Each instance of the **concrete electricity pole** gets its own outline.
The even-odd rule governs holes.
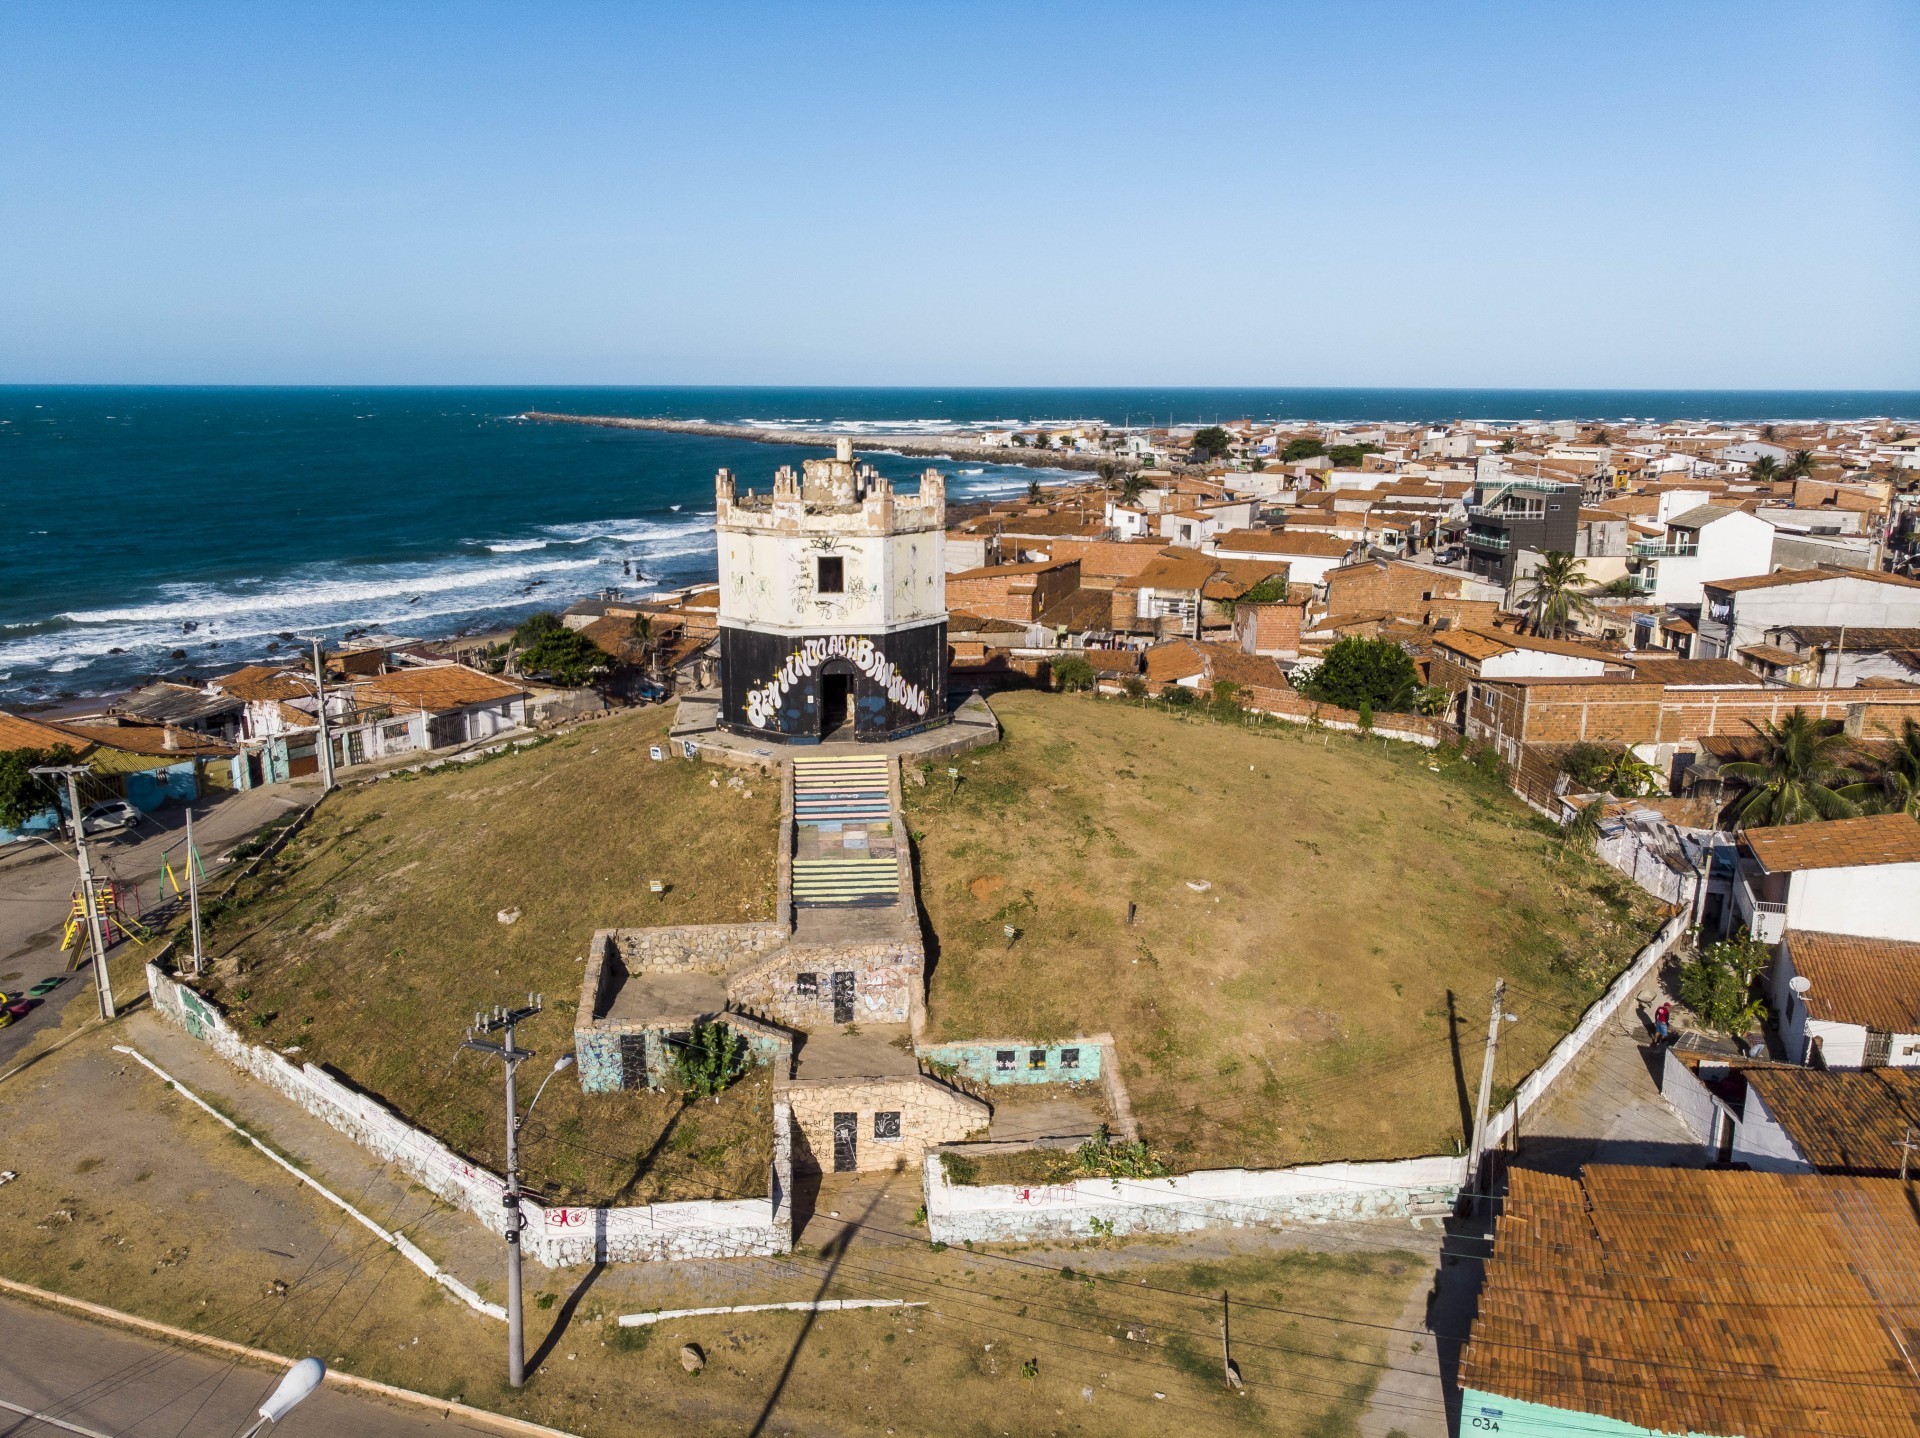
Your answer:
[[[313,659],[318,721],[318,754],[324,794],[334,788],[334,775],[327,718],[324,682],[324,662],[321,637],[315,636],[313,640]]]
[[[1471,1211],[1479,1212],[1484,1196],[1480,1188],[1480,1174],[1497,1049],[1504,1013],[1505,979],[1496,981],[1490,1016],[1487,1045],[1484,1055],[1466,1177],[1472,1197]]]
[[[199,893],[198,858],[193,839],[193,805],[190,800],[186,806],[185,843],[191,930],[191,953],[192,971],[195,977],[202,976],[204,969]]]
[[[517,1049],[514,1040],[515,1026],[542,1012],[542,996],[529,994],[527,1006],[511,1010],[497,1007],[491,1015],[477,1014],[462,1047],[497,1056],[504,1061],[507,1123],[505,1193],[508,1270],[507,1293],[509,1383],[516,1389],[524,1386],[525,1374],[521,1266],[521,1237],[523,1221],[520,1205],[517,1134],[519,1129],[515,1075],[518,1064],[534,1056],[533,1051]],[[498,1032],[504,1033],[504,1043],[493,1043],[476,1036]]]
[[[79,799],[77,780],[79,775],[90,772],[84,765],[34,767],[29,772],[41,778],[64,778],[68,796],[69,812],[79,868],[82,901],[93,954],[93,967],[101,1018],[108,1021],[117,1017],[107,969],[107,943],[97,901]]]

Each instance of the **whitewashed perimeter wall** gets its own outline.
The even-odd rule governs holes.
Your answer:
[[[1317,1164],[1270,1171],[1228,1170],[1201,1171],[1166,1179],[1138,1180],[1085,1179],[1057,1185],[955,1185],[950,1182],[936,1152],[925,1159],[925,1188],[929,1237],[945,1243],[1073,1238],[1109,1233],[1179,1232],[1215,1227],[1450,1213],[1464,1178],[1465,1158],[1446,1156],[1379,1162]]]
[[[777,1097],[774,1105],[775,1145],[771,1194],[766,1198],[683,1202],[619,1208],[548,1207],[523,1199],[525,1253],[551,1268],[604,1261],[625,1262],[774,1255],[791,1251],[791,1124],[787,1103]],[[296,1065],[272,1050],[246,1042],[211,1003],[150,964],[146,972],[156,1010],[250,1075],[270,1085],[377,1156],[391,1162],[442,1199],[470,1212],[494,1233],[505,1235],[504,1179],[463,1159],[435,1138],[405,1123],[377,1100],[356,1092],[312,1064]]]
[[[1544,1061],[1522,1081],[1513,1100],[1490,1119],[1484,1145],[1490,1150],[1499,1146],[1523,1116],[1543,1097],[1555,1080],[1574,1063],[1584,1049],[1660,965],[1669,951],[1687,931],[1691,915],[1685,910],[1671,918],[1597,1001],[1590,1005],[1574,1028],[1553,1047]]]

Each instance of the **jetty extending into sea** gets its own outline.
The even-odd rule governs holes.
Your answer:
[[[1124,471],[1140,467],[1136,461],[1115,456],[1086,454],[1059,450],[997,445],[957,433],[932,438],[909,434],[879,434],[854,438],[853,443],[857,451],[894,453],[908,456],[976,460],[997,464],[1093,472],[1104,464]],[[829,437],[816,430],[785,429],[694,420],[571,414],[529,411],[520,416],[523,420],[679,433],[763,443],[818,448]]]

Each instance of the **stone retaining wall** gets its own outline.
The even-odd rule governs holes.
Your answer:
[[[873,942],[791,945],[772,954],[764,962],[727,980],[729,1002],[798,1029],[832,1028],[835,1024],[830,975],[837,970],[855,973],[855,1023],[908,1023],[924,963],[924,950],[918,939],[900,938]],[[811,993],[801,979],[812,976]]]
[[[1182,1232],[1224,1225],[1241,1226],[1450,1214],[1462,1186],[1466,1164],[1464,1157],[1431,1157],[1370,1163],[1329,1163],[1266,1171],[1213,1170],[1154,1180],[1085,1179],[1057,1185],[955,1185],[948,1179],[937,1152],[928,1152],[923,1163],[929,1238],[942,1243],[1027,1241],[1156,1232]]]
[[[774,1255],[792,1250],[792,1178],[791,1113],[778,1093],[774,1105],[774,1155],[767,1198],[666,1203],[637,1207],[550,1207],[524,1199],[524,1250],[533,1259],[551,1267],[592,1263]],[[311,1064],[298,1065],[267,1048],[246,1042],[205,997],[150,964],[145,970],[155,1010],[250,1075],[265,1082],[378,1157],[393,1164],[442,1199],[469,1212],[494,1233],[504,1235],[504,1179],[463,1158],[434,1137],[410,1125],[383,1104]]]
[[[783,924],[765,923],[672,926],[655,928],[606,930],[595,935],[596,945],[610,944],[630,971],[723,973],[738,960],[775,949],[787,941],[788,934]]]
[[[835,1167],[834,1115],[850,1113],[855,1116],[855,1170],[865,1172],[890,1170],[919,1163],[932,1145],[957,1142],[986,1128],[992,1115],[988,1105],[933,1079],[918,1075],[800,1080],[777,1086],[792,1113],[795,1145],[794,1162],[801,1171],[833,1171]],[[878,1132],[875,1115],[894,1115],[891,1135]]]

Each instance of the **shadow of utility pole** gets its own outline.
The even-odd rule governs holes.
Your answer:
[[[862,1229],[884,1195],[883,1188],[876,1192],[857,1222],[844,1227],[841,1234],[824,1246],[822,1255],[831,1259],[813,1298],[816,1304],[825,1297],[856,1233]],[[809,1309],[780,1375],[766,1401],[747,1438],[760,1438],[796,1366],[799,1355],[818,1316],[818,1309]]]

